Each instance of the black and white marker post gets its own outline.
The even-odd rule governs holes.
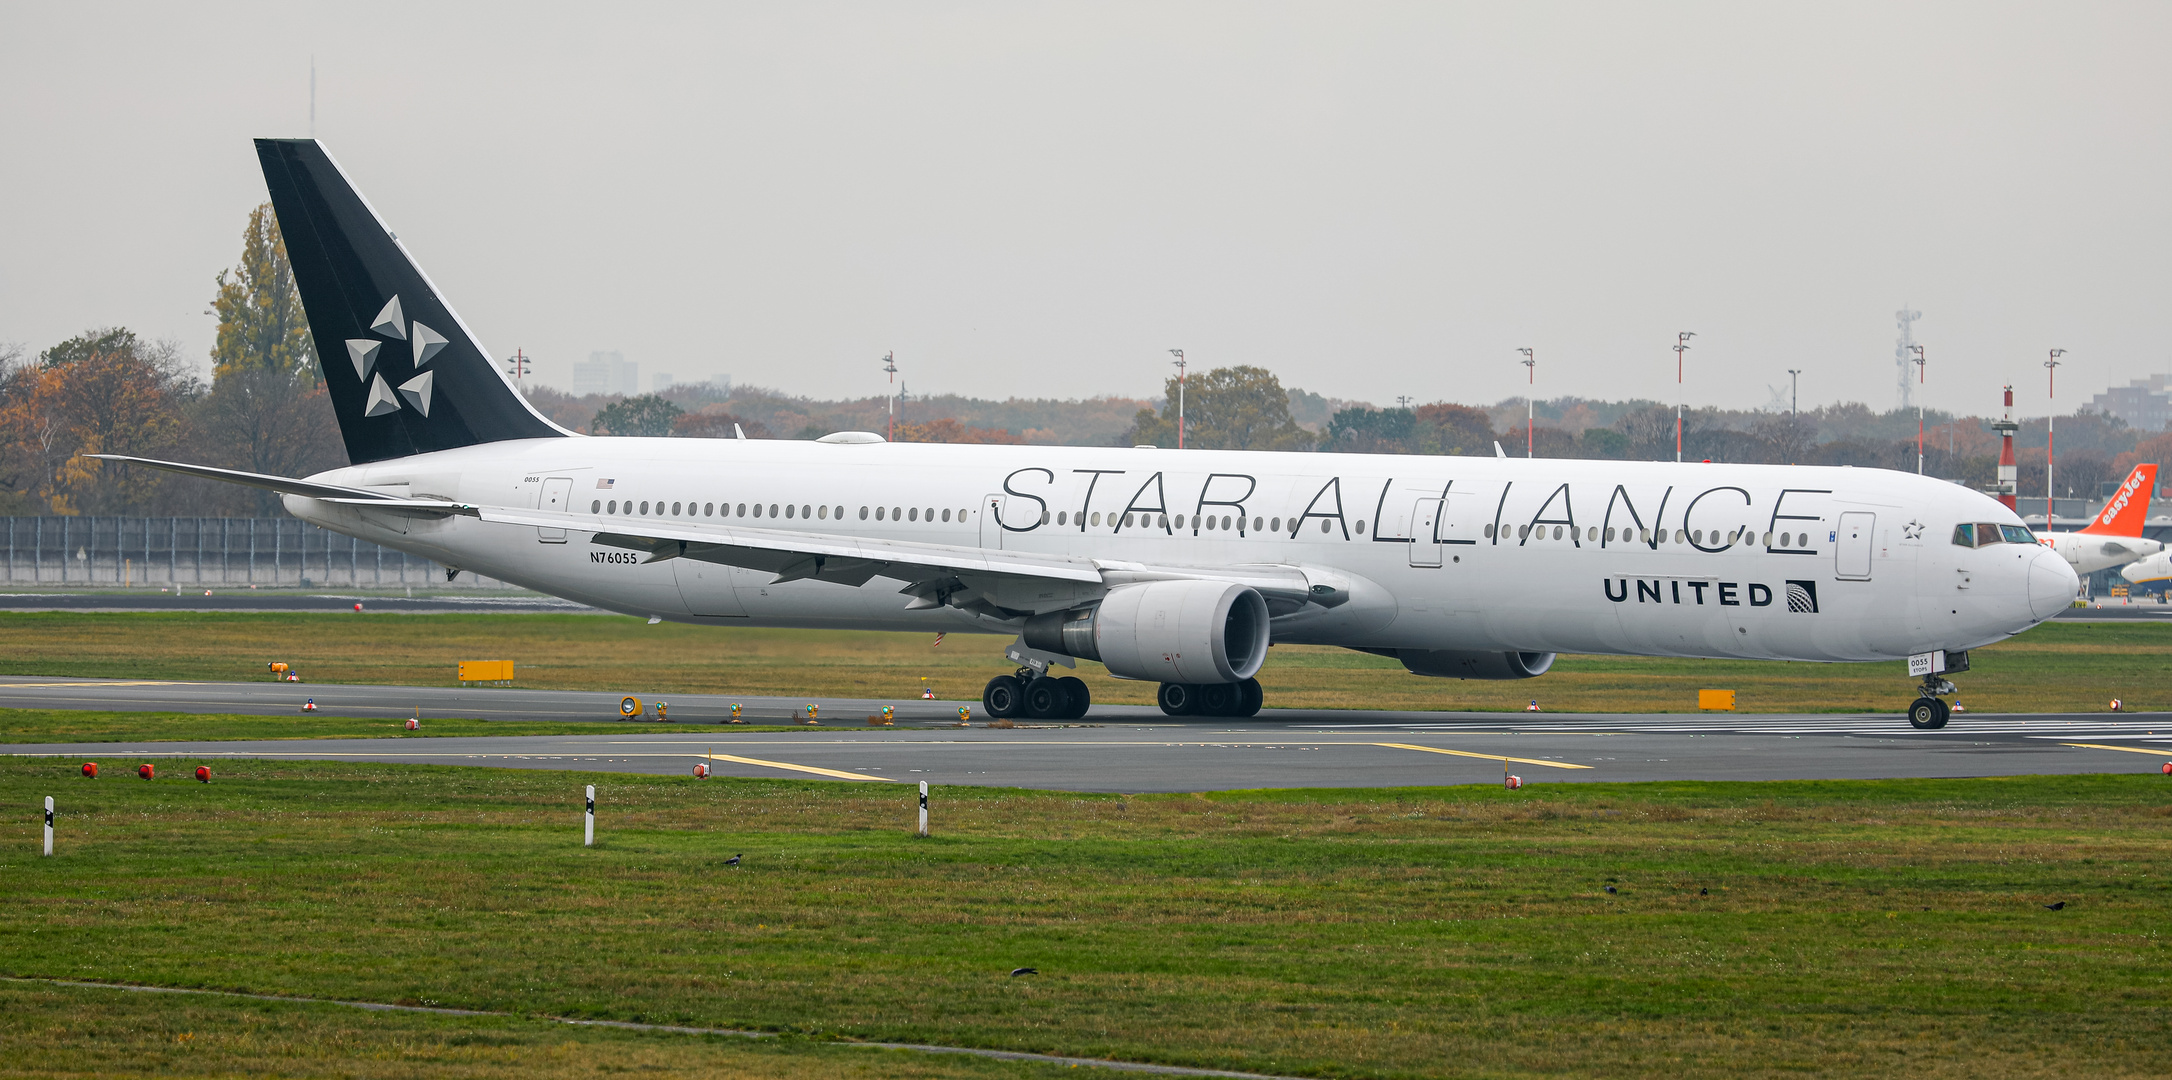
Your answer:
[[[595,789],[594,785],[588,785],[585,790],[586,804],[584,819],[584,846],[593,846],[595,823]]]
[[[49,796],[44,798],[44,821],[43,840],[44,846],[43,853],[48,858],[54,854],[54,799]]]
[[[922,780],[919,784],[919,822],[918,835],[923,838],[929,836],[928,807],[928,783]]]

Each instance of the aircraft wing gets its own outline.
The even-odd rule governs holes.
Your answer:
[[[483,521],[591,533],[596,544],[646,552],[650,561],[684,558],[774,573],[777,581],[817,580],[858,587],[877,575],[908,581],[904,592],[916,598],[911,607],[990,605],[1015,615],[1017,608],[985,598],[1001,594],[998,579],[1111,586],[1151,580],[1198,579],[1231,581],[1258,589],[1278,614],[1294,611],[1311,602],[1333,607],[1347,598],[1347,585],[1290,565],[1268,564],[1195,567],[1141,564],[1064,555],[716,524],[559,513],[515,508],[481,507],[472,512]]]

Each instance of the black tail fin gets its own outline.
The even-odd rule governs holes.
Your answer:
[[[256,147],[350,460],[357,464],[493,441],[570,435],[538,414],[515,389],[327,153],[313,140],[259,139]]]

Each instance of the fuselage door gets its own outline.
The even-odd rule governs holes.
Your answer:
[[[571,478],[553,477],[546,480],[539,493],[537,508],[545,512],[566,514],[569,510],[573,482]],[[538,542],[549,543],[566,543],[566,530],[562,528],[538,527]]]
[[[1858,511],[1840,513],[1836,541],[1836,575],[1841,579],[1868,580],[1871,576],[1872,552],[1874,543],[1875,513]]]
[[[979,529],[980,547],[1002,549],[1004,529],[1000,518],[1007,498],[1001,493],[990,493],[981,500]]]
[[[1418,567],[1438,567],[1442,565],[1439,523],[1443,500],[1438,498],[1417,499],[1410,516],[1409,566]]]

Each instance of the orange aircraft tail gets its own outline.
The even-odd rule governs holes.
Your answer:
[[[2093,522],[2082,529],[2081,533],[2126,536],[2141,536],[2153,492],[2157,465],[2153,463],[2144,463],[2136,466]]]

